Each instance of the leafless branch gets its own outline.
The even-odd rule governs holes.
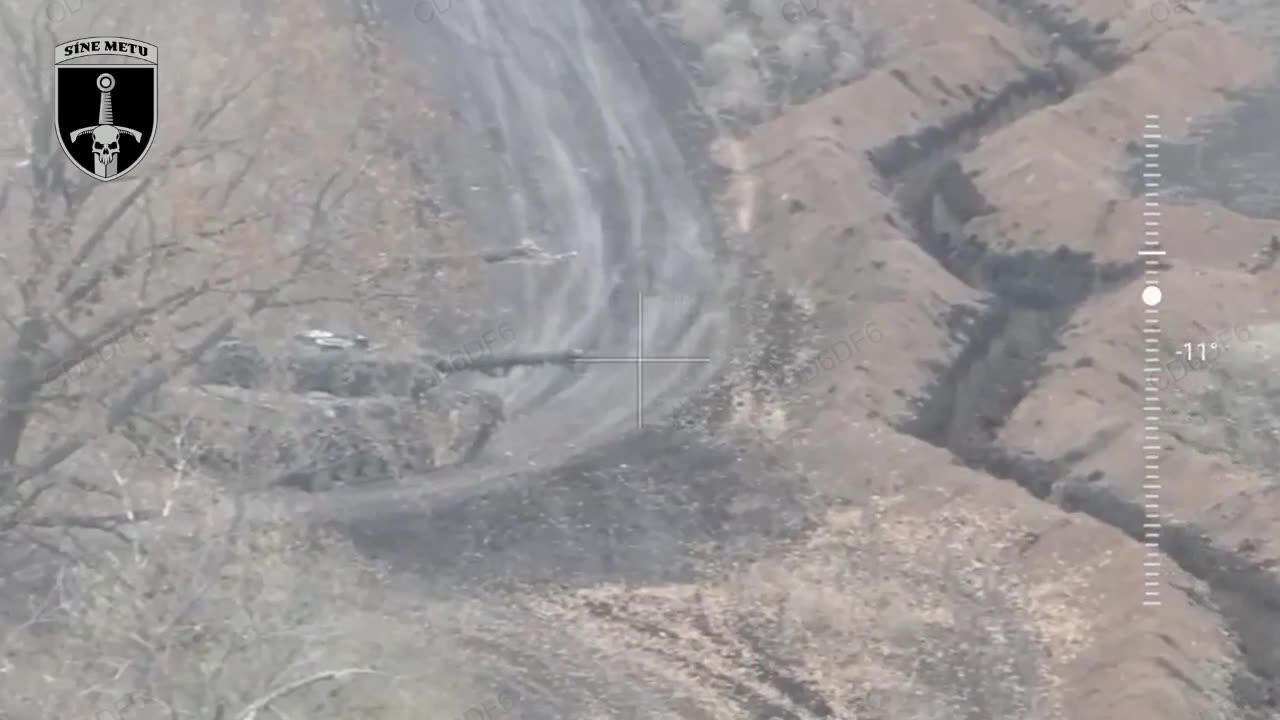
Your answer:
[[[257,720],[258,713],[274,702],[315,684],[326,681],[339,681],[351,676],[365,674],[383,674],[371,668],[345,668],[319,672],[274,690],[248,704],[237,716],[237,720]]]
[[[340,296],[326,295],[290,300],[281,300],[270,303],[268,307],[272,309],[296,308],[311,305],[331,303],[346,303],[365,302],[374,300],[397,299],[413,299],[419,296],[415,293],[389,292],[377,292],[364,294],[360,293]]]
[[[65,373],[124,337],[134,332],[160,314],[190,301],[210,290],[208,281],[182,288],[171,293],[148,306],[121,310],[102,322],[97,329],[84,338],[78,338],[64,325],[61,330],[71,335],[74,344],[64,351],[55,353],[55,361],[43,369],[38,382],[45,384],[55,381]]]
[[[148,177],[136,186],[112,208],[88,236],[74,254],[67,268],[59,278],[56,287],[59,292],[64,291],[74,275],[75,271],[84,266],[86,261],[108,236],[110,231],[147,190],[152,185],[152,178]],[[65,304],[73,304],[76,300],[69,298]]]
[[[152,511],[134,511],[126,514],[100,515],[81,515],[71,514],[53,515],[29,520],[26,524],[32,527],[47,528],[75,528],[99,530],[104,532],[113,531],[123,526],[158,518],[159,513]]]

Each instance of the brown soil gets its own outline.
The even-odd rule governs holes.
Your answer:
[[[1099,1],[1058,5],[1013,0],[945,0],[922,9],[910,3],[877,3],[870,12],[888,32],[887,62],[866,76],[714,147],[715,157],[732,175],[722,206],[737,249],[760,264],[807,315],[817,334],[806,339],[819,358],[865,322],[875,323],[879,340],[866,342],[780,393],[756,393],[749,422],[788,443],[795,462],[822,491],[890,510],[892,546],[904,555],[899,573],[873,583],[852,578],[867,566],[856,560],[832,570],[826,548],[857,553],[869,509],[833,511],[804,548],[742,571],[766,607],[798,607],[789,620],[803,627],[808,610],[823,629],[790,645],[804,650],[785,664],[813,680],[833,717],[862,717],[868,697],[848,690],[895,682],[893,633],[925,622],[938,595],[916,588],[885,604],[903,614],[875,613],[876,595],[893,596],[914,571],[937,572],[945,553],[929,543],[955,522],[970,534],[952,543],[960,555],[1010,579],[998,583],[1023,646],[1014,654],[1039,672],[974,687],[1022,688],[1020,717],[1125,718],[1271,717],[1280,687],[1280,658],[1275,653],[1275,522],[1266,449],[1244,439],[1267,423],[1261,409],[1247,415],[1250,393],[1270,387],[1261,371],[1277,288],[1274,274],[1248,272],[1277,225],[1204,204],[1166,209],[1163,242],[1171,258],[1163,279],[1165,353],[1236,331],[1222,363],[1194,369],[1165,395],[1173,426],[1165,443],[1162,512],[1167,516],[1158,607],[1143,606],[1141,401],[1141,204],[1129,181],[1145,114],[1159,114],[1167,140],[1185,135],[1191,117],[1223,112],[1234,93],[1260,80],[1268,65],[1263,54],[1204,17],[1180,12],[1163,21]],[[728,587],[592,590],[574,602],[615,604],[625,595],[636,616],[742,625],[744,592],[730,580]],[[1012,698],[958,698],[947,717],[1014,717]],[[1001,665],[973,658],[950,660],[951,666],[996,673]],[[880,709],[869,717],[934,717],[926,712]],[[670,642],[694,654],[707,632]],[[856,604],[828,601],[844,587],[858,588]]]
[[[752,271],[742,358],[684,419],[717,429],[715,447],[690,451],[685,433],[649,433],[517,487],[462,493],[449,505],[416,509],[401,495],[370,503],[349,526],[366,549],[446,584],[502,589],[492,601],[517,618],[462,632],[506,658],[520,613],[555,628],[522,665],[553,664],[610,686],[574,707],[616,714],[623,689],[685,718],[1258,719],[1274,717],[1280,696],[1279,605],[1269,445],[1249,436],[1271,431],[1265,359],[1280,340],[1268,309],[1278,289],[1274,274],[1251,272],[1257,253],[1280,228],[1206,204],[1166,209],[1163,328],[1167,355],[1184,343],[1224,339],[1220,360],[1171,372],[1167,386],[1158,605],[1143,605],[1149,556],[1142,542],[1142,325],[1141,202],[1130,182],[1145,115],[1158,113],[1168,140],[1186,133],[1191,117],[1224,112],[1234,94],[1260,80],[1269,66],[1262,52],[1196,13],[1180,12],[1163,19],[1104,0],[1059,4],[1030,0],[939,0],[863,3],[867,20],[885,29],[881,66],[714,145],[709,152],[727,178],[719,204],[728,249]]]

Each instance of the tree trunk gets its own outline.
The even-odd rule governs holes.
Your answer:
[[[0,482],[0,491],[6,491],[12,483],[14,469],[22,438],[29,423],[33,400],[40,387],[38,375],[41,369],[38,358],[47,339],[47,329],[41,317],[29,314],[20,326],[17,341],[10,357],[3,370],[3,394],[0,398]]]

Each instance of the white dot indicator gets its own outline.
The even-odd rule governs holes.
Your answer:
[[[1145,287],[1142,293],[1142,301],[1148,306],[1156,306],[1162,301],[1162,291],[1156,286],[1150,285]]]

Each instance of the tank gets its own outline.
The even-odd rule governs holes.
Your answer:
[[[197,369],[194,382],[199,385],[223,385],[251,389],[273,388],[283,392],[301,393],[320,392],[340,397],[361,397],[388,396],[412,399],[442,384],[445,372],[438,368],[444,364],[439,357],[429,352],[395,354],[373,350],[364,335],[344,336],[321,330],[312,330],[297,335],[285,346],[266,353],[257,345],[241,340],[230,340],[217,346]]]
[[[243,486],[285,485],[316,492],[338,485],[357,485],[405,478],[473,460],[479,453],[503,418],[501,404],[493,394],[474,390],[432,389],[416,403],[389,396],[341,397],[322,392],[282,393],[219,385],[169,387],[159,392],[158,418],[182,440],[181,457],[209,473]]]
[[[208,472],[248,485],[280,484],[316,491],[339,485],[363,484],[421,474],[476,459],[504,417],[502,400],[495,394],[446,380],[449,373],[463,369],[496,372],[515,364],[547,363],[549,356],[533,355],[472,359],[466,367],[451,367],[432,352],[394,353],[379,351],[364,337],[311,329],[267,350],[248,341],[232,339],[217,346],[195,369],[190,383],[169,386],[158,393],[150,416],[164,425],[172,437],[182,438],[183,458]]]

